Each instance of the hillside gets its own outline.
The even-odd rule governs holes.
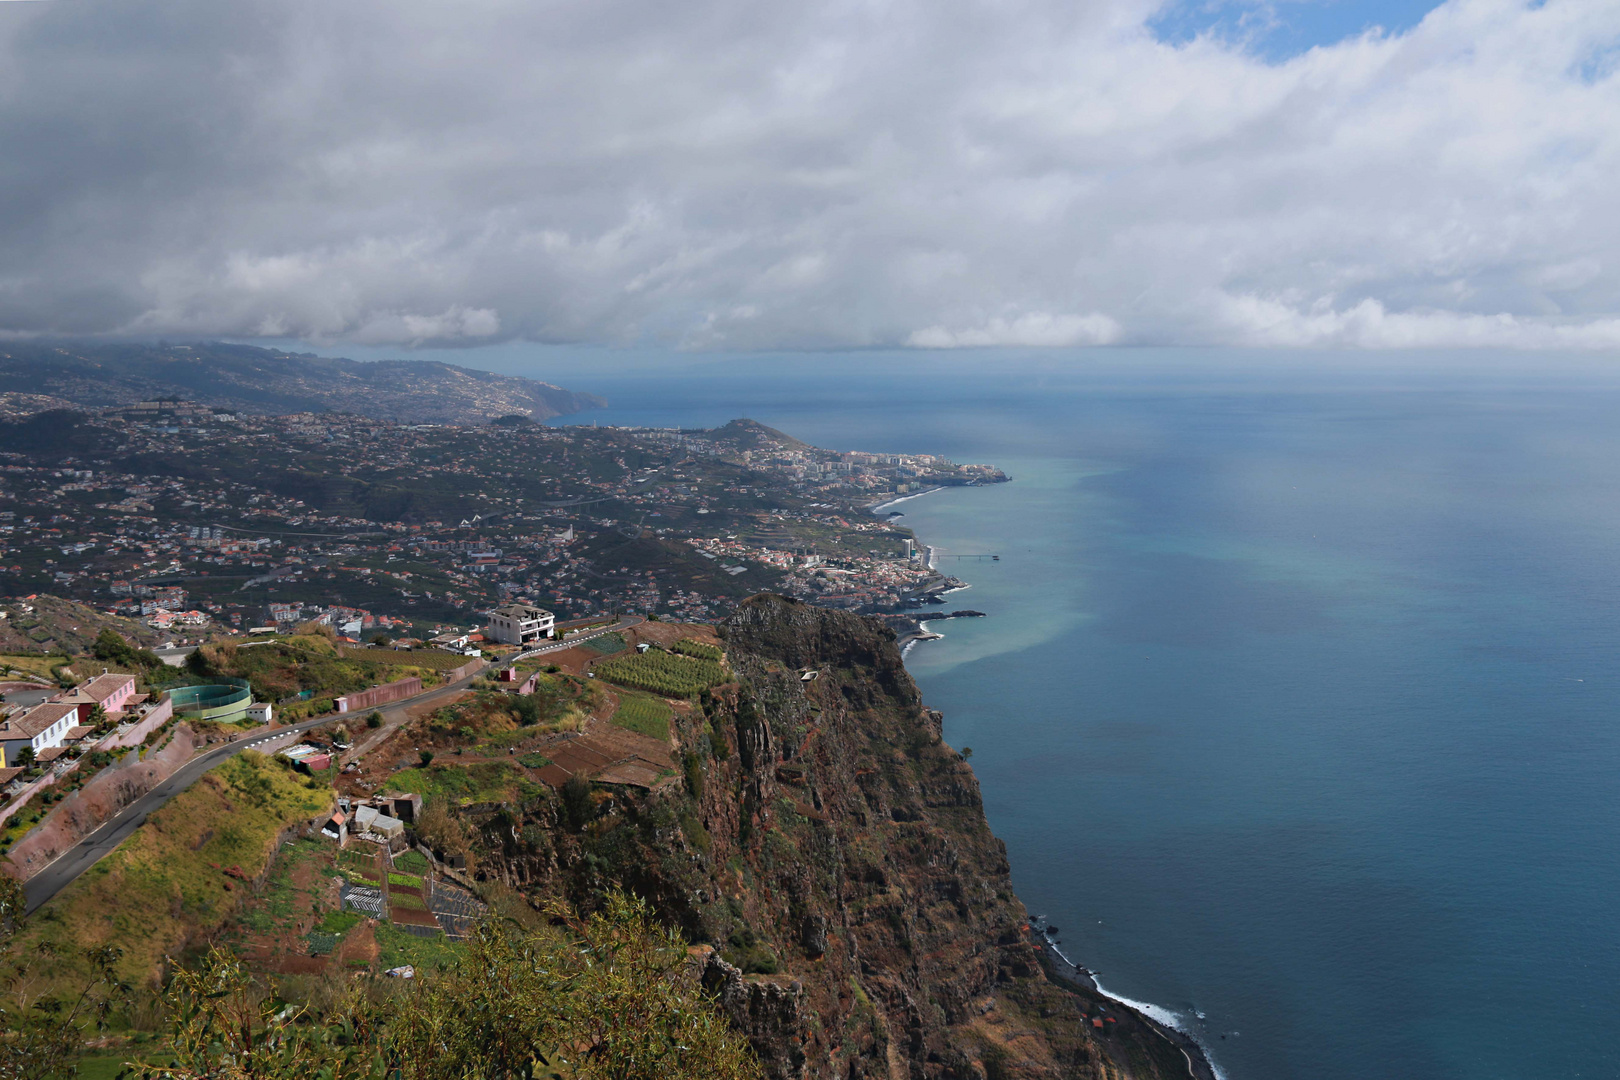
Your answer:
[[[41,594],[26,600],[9,599],[0,608],[0,655],[19,656],[61,653],[76,656],[90,652],[92,644],[104,628],[112,628],[127,640],[141,647],[150,647],[160,642],[164,637],[137,620],[107,614],[79,602]]]
[[[480,423],[505,415],[526,415],[539,420],[603,406],[604,400],[527,378],[495,374],[434,361],[403,360],[362,362],[214,342],[180,346],[124,344],[6,344],[0,351],[0,411],[7,415],[70,404],[88,408],[127,405],[145,399],[172,397],[220,408],[275,415],[303,412],[344,412],[407,423]]]
[[[1012,885],[1004,849],[988,828],[973,770],[940,738],[941,716],[924,708],[890,632],[877,621],[763,595],[746,602],[724,626],[726,653],[738,679],[673,720],[683,775],[646,791],[598,782],[588,813],[564,796],[465,808],[461,817],[475,829],[478,875],[519,890],[536,903],[555,896],[590,905],[615,883],[644,896],[692,942],[710,947],[704,977],[756,1050],[772,1080],[826,1077],[1165,1080],[1189,1076],[1189,1058],[1169,1034],[1087,988],[1063,988],[1049,979]]]

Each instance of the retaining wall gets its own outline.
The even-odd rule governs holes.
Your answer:
[[[423,687],[420,678],[412,677],[335,698],[335,710],[340,713],[361,711],[422,693]]]
[[[180,769],[196,752],[191,729],[183,723],[177,726],[166,747],[143,755],[137,751],[126,754],[122,760],[106,768],[56,806],[6,855],[5,871],[25,881],[61,854]]]
[[[94,749],[109,750],[140,745],[148,735],[170,719],[173,715],[173,703],[166,695],[160,703],[149,712],[147,716],[127,731],[121,733],[115,732],[95,745]]]

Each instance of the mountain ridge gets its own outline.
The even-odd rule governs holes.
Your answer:
[[[357,361],[217,342],[171,345],[54,342],[0,345],[0,392],[10,413],[29,413],[52,407],[107,408],[158,398],[178,398],[213,407],[256,413],[345,412],[404,423],[483,423],[513,413],[541,420],[605,406],[605,399],[519,376],[502,375],[432,360]]]

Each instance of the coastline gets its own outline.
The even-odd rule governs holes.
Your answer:
[[[874,515],[881,515],[891,507],[938,491],[945,490],[945,485],[939,485],[924,490],[899,496],[866,506],[868,512]]]
[[[1164,1007],[1119,997],[1105,989],[1098,980],[1096,973],[1070,960],[1045,933],[1043,919],[1031,919],[1029,933],[1051,981],[1083,999],[1102,998],[1179,1049],[1187,1063],[1187,1075],[1193,1080],[1228,1080],[1216,1065],[1208,1049],[1196,1036],[1179,1026],[1180,1016]],[[946,636],[930,629],[930,622],[956,617],[955,613],[933,613],[933,619],[917,619],[915,630],[902,634],[897,643],[900,647],[902,664],[919,642],[941,640]],[[880,517],[894,505],[944,489],[936,487],[868,506],[868,511]],[[940,597],[970,588],[972,584],[964,582],[939,593]],[[934,545],[922,545],[926,551],[928,568],[934,569]]]
[[[1195,1080],[1229,1080],[1215,1063],[1208,1048],[1194,1035],[1179,1026],[1180,1016],[1163,1007],[1118,996],[1102,986],[1096,973],[1070,960],[1037,924],[1040,919],[1031,919],[1030,937],[1043,961],[1049,980],[1083,998],[1098,997],[1112,1003],[1180,1049],[1187,1061],[1188,1075]]]

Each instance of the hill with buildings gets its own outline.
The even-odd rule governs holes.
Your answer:
[[[523,415],[539,420],[605,406],[603,399],[526,378],[496,374],[434,361],[400,360],[365,362],[213,342],[184,345],[102,344],[8,344],[0,349],[0,412],[15,414],[68,405],[93,408],[131,405],[144,400],[174,398],[220,409],[267,415],[309,412],[342,412],[405,423],[481,423],[506,415]]]

